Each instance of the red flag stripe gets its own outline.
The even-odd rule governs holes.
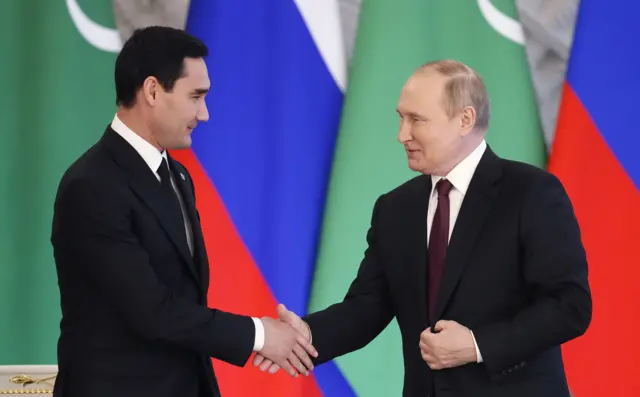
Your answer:
[[[208,176],[191,150],[174,151],[171,155],[187,167],[194,181],[196,192],[196,200],[201,222],[210,265],[209,306],[235,313],[260,317],[265,316],[276,317],[276,301],[249,252],[240,237],[223,203]],[[264,397],[323,397],[313,376],[293,378],[281,371],[274,375],[260,372],[249,363],[243,368],[236,367],[213,359],[214,367],[221,391],[223,396],[252,396],[259,389]]]
[[[593,319],[590,327],[583,337],[569,343],[563,349],[570,387],[576,397],[625,396],[636,395],[640,389],[640,377],[636,376],[637,362],[636,352],[640,351],[640,340],[637,335],[635,315],[640,312],[640,299],[638,284],[640,276],[640,263],[638,263],[637,228],[640,223],[640,196],[631,179],[615,157],[572,88],[565,84],[555,140],[549,164],[549,170],[559,177],[571,198],[581,229],[588,259],[593,301]]]

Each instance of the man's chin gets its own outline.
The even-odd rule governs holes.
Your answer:
[[[192,145],[192,140],[190,136],[186,136],[181,142],[177,142],[168,149],[173,150],[180,150],[189,149]]]
[[[418,172],[420,172],[421,168],[418,161],[413,160],[409,159],[408,162],[408,168],[413,171]]]

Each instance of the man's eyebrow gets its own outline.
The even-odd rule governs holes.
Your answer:
[[[396,109],[396,113],[397,111],[398,115],[403,116],[403,114],[412,117],[420,118],[424,118],[426,117],[422,115],[415,112],[409,111],[404,113],[402,112],[398,109]]]
[[[198,88],[193,91],[192,94],[202,95],[206,94],[209,90],[209,88]]]

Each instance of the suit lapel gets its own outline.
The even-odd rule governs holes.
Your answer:
[[[501,176],[501,169],[498,157],[487,147],[468,188],[457,218],[447,251],[444,270],[438,293],[435,312],[436,319],[441,318],[443,312],[453,293],[471,253],[478,236],[497,195],[498,186],[494,183]]]
[[[172,204],[165,197],[161,189],[157,179],[153,180],[145,178],[145,180],[135,179],[130,181],[130,185],[133,190],[153,212],[159,221],[163,229],[167,234],[177,250],[183,258],[194,277],[198,278],[187,243],[183,221],[181,218],[170,216],[174,211]]]
[[[129,184],[132,189],[151,210],[183,259],[195,281],[199,284],[199,277],[189,251],[184,230],[184,225],[180,219],[174,219],[172,205],[162,192],[160,184],[154,173],[135,150],[128,143],[109,127],[103,137],[103,142],[110,151],[118,164],[124,169],[128,171],[129,177]]]
[[[193,189],[182,173],[181,166],[176,163],[171,157],[169,157],[172,168],[176,170],[175,174],[176,183],[181,193],[190,222],[193,235],[193,247],[194,251],[193,258],[193,262],[196,267],[202,286],[207,285],[208,279],[208,264],[206,261],[203,236],[193,194]]]
[[[410,196],[416,200],[411,205],[407,206],[404,218],[411,227],[409,236],[412,238],[407,255],[409,267],[406,275],[408,282],[412,284],[418,293],[418,299],[416,303],[416,308],[423,327],[425,328],[428,320],[427,301],[428,267],[427,244],[427,218],[429,201],[429,197],[432,187],[431,178],[428,176],[424,176],[424,181],[420,184],[415,192]]]

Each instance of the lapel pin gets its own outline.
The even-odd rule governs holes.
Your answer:
[[[185,176],[181,173],[180,174],[181,178],[184,180],[186,180]]]

